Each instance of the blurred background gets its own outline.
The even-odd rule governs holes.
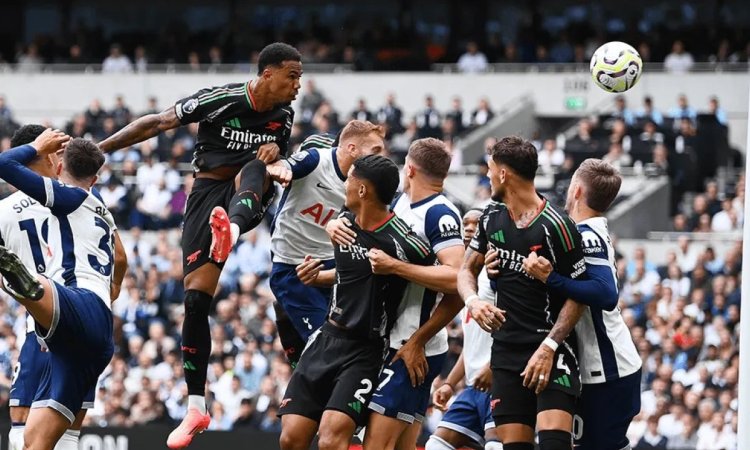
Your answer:
[[[401,163],[412,139],[430,136],[446,140],[454,159],[445,192],[464,209],[489,201],[485,151],[499,135],[520,134],[532,140],[539,150],[538,189],[561,204],[573,171],[585,157],[603,158],[618,166],[625,177],[621,194],[608,214],[617,252],[622,311],[644,361],[642,408],[629,433],[634,448],[695,449],[736,449],[738,356],[742,226],[745,216],[743,165],[746,153],[750,43],[750,5],[745,1],[639,1],[604,4],[585,1],[395,1],[199,1],[131,0],[127,2],[4,0],[0,6],[0,150],[9,148],[9,137],[23,123],[43,123],[98,142],[141,115],[161,110],[203,87],[253,79],[259,50],[277,39],[295,45],[303,54],[303,87],[295,103],[294,147],[312,133],[336,133],[349,119],[367,119],[387,126],[389,156]],[[179,351],[183,293],[179,228],[192,181],[190,165],[198,125],[190,125],[110,155],[101,175],[100,192],[118,221],[131,265],[120,298],[115,302],[116,354],[100,381],[95,410],[90,409],[80,447],[96,449],[160,448],[168,430],[184,416],[187,400]],[[209,382],[212,429],[234,433],[206,433],[193,446],[246,445],[249,434],[260,448],[276,448],[277,408],[291,373],[278,341],[267,280],[270,269],[268,226],[264,225],[246,235],[226,265],[212,310],[212,353]],[[641,53],[645,69],[639,84],[622,96],[605,93],[592,84],[587,63],[596,47],[610,40],[626,41]],[[0,293],[0,422],[8,422],[7,398],[13,367],[24,338],[24,310]],[[450,326],[451,350],[446,375],[462,349],[461,327],[458,321]],[[432,408],[424,430],[428,436],[442,417]],[[0,182],[3,197],[12,189]]]

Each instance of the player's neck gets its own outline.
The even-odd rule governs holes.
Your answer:
[[[443,192],[443,186],[442,182],[432,182],[428,180],[411,180],[408,194],[411,203],[416,203],[436,194]]]
[[[356,213],[355,221],[361,229],[373,231],[385,223],[392,213],[389,210],[388,205],[370,204],[363,204]]]
[[[598,212],[586,206],[580,205],[570,212],[570,216],[573,221],[577,223],[593,218],[603,216]]]
[[[251,99],[253,107],[256,111],[262,112],[271,110],[276,106],[276,102],[269,98],[270,96],[269,85],[260,78],[252,80],[246,84],[246,88]]]
[[[513,217],[519,218],[531,211],[537,211],[544,202],[544,201],[537,193],[533,184],[528,186],[524,185],[511,187],[506,192],[503,197],[503,202],[511,213]]]
[[[339,146],[334,154],[334,157],[341,173],[346,177],[353,163],[354,159],[350,157],[344,145],[343,146],[339,145]]]
[[[75,179],[63,171],[59,176],[58,180],[62,183],[73,186],[79,187],[83,189],[88,191],[91,186],[89,183],[80,181]]]

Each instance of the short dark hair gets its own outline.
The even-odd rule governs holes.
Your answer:
[[[352,175],[358,178],[369,181],[374,187],[379,201],[385,205],[389,205],[393,199],[397,190],[400,181],[399,170],[396,164],[391,160],[385,157],[378,155],[367,155],[356,160],[353,164],[353,170]]]
[[[258,64],[258,75],[261,75],[268,66],[274,66],[279,67],[286,61],[294,61],[301,62],[301,55],[296,48],[288,44],[280,42],[275,42],[263,48],[259,55]]]
[[[621,187],[622,179],[616,168],[603,160],[590,158],[583,161],[577,170],[575,174],[586,187],[586,203],[588,207],[598,212],[604,212],[609,208],[616,197]]]
[[[424,138],[413,141],[408,150],[408,158],[416,165],[428,175],[433,178],[444,179],[447,177],[451,162],[451,156],[448,151],[444,142],[435,138]]]
[[[69,142],[63,154],[63,158],[67,172],[74,178],[80,180],[85,180],[94,177],[104,163],[105,159],[104,154],[96,144],[88,140],[80,138],[75,138]]]
[[[533,181],[538,167],[538,158],[537,151],[532,143],[518,136],[509,136],[501,139],[491,148],[491,156],[496,163],[507,165],[517,174],[526,180]]]
[[[23,126],[17,130],[15,132],[11,138],[11,147],[17,147],[23,145],[29,144],[35,141],[37,137],[41,135],[46,129],[46,127],[36,124],[29,124]]]

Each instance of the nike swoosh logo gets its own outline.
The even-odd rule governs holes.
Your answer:
[[[320,182],[318,182],[317,185],[319,188],[331,191],[333,189],[329,187],[328,186],[324,185]]]
[[[210,122],[217,118],[221,113],[229,107],[236,103],[237,102],[231,102],[223,106],[212,112],[206,116],[206,120]]]

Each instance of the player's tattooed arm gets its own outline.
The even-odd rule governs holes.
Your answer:
[[[174,106],[171,106],[159,113],[146,115],[135,120],[113,135],[101,142],[99,145],[102,151],[106,153],[125,148],[153,137],[164,131],[179,127],[181,124],[177,116]]]
[[[500,328],[505,320],[505,311],[504,311],[489,303],[479,299],[477,278],[484,264],[484,254],[476,251],[469,247],[466,251],[463,263],[458,273],[457,286],[459,294],[466,305],[472,318],[486,331],[491,332]]]
[[[561,310],[555,323],[552,329],[547,336],[559,344],[570,334],[585,311],[586,305],[577,302],[571,299],[567,299]]]

